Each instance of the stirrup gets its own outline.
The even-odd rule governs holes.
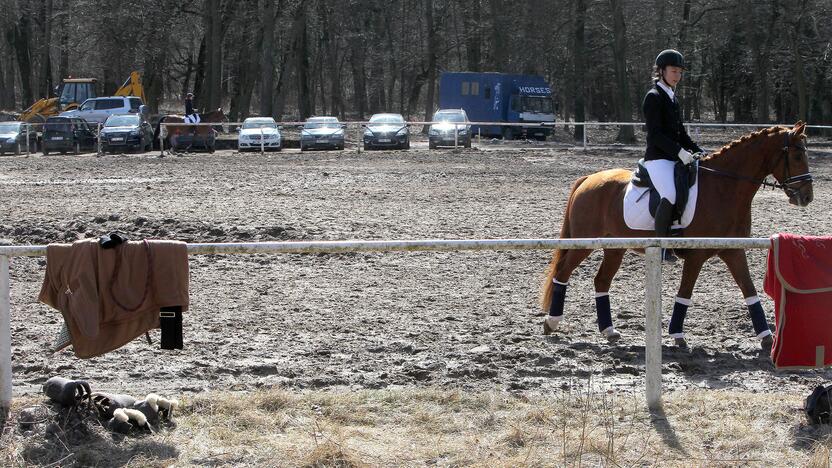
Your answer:
[[[616,343],[621,337],[621,335],[612,325],[601,332],[604,337],[606,338],[609,343]]]
[[[683,337],[676,337],[678,338],[674,338],[674,343],[677,348],[683,350],[688,350],[689,346],[685,338]]]
[[[673,249],[665,248],[666,249],[662,249],[662,261],[668,263],[674,263],[678,261],[678,257],[674,254]]]
[[[557,329],[559,325],[562,320],[563,316],[550,316],[545,317],[543,324],[544,335],[548,335],[553,333]]]

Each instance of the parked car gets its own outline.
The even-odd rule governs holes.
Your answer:
[[[42,134],[42,142],[43,154],[47,155],[54,150],[64,154],[71,150],[76,154],[80,153],[82,149],[87,149],[91,150],[95,148],[97,140],[95,131],[84,119],[57,116],[48,118],[44,125],[44,130]]]
[[[125,150],[148,151],[152,150],[154,133],[153,129],[149,122],[140,114],[117,114],[107,118],[100,132],[99,137],[101,139],[102,149],[104,152],[120,150]]]
[[[282,148],[282,138],[279,127],[273,118],[269,117],[252,117],[245,120],[239,133],[238,142],[238,151],[256,150],[259,151],[260,149],[280,151]]]
[[[437,123],[432,124],[429,129],[429,148],[434,149],[440,146],[463,146],[467,148],[471,148],[471,130],[468,118],[464,109],[441,109],[434,114],[432,121]]]
[[[139,113],[146,114],[141,98],[137,97],[133,97],[112,96],[110,97],[100,97],[88,99],[82,103],[80,108],[60,113],[59,116],[64,117],[77,117],[86,120],[90,125],[95,126],[99,123],[104,123],[111,115],[133,113]]]
[[[343,150],[345,145],[344,126],[336,117],[321,116],[323,117],[311,117],[307,119],[302,128],[301,132],[300,147],[301,151],[319,148],[338,149]]]
[[[9,152],[16,154],[26,153],[27,145],[27,125],[25,122],[11,121],[9,122],[0,122],[0,155]],[[29,151],[34,152],[37,148],[37,130],[33,127],[29,127],[28,136]]]
[[[385,113],[373,115],[365,127],[363,139],[364,150],[376,148],[390,148],[409,149],[410,145],[410,138],[409,129],[404,119],[401,114]]]

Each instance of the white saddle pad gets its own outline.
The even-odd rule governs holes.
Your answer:
[[[651,231],[655,231],[655,222],[654,218],[649,211],[649,188],[643,188],[634,186],[632,180],[628,185],[625,194],[623,202],[624,219],[626,224],[630,229]],[[690,189],[687,203],[681,219],[681,224],[675,222],[672,226],[672,229],[684,228],[688,227],[693,219],[697,200],[698,190],[699,175],[697,175],[696,182]]]

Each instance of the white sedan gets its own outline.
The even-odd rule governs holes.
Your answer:
[[[258,151],[263,150],[269,150],[280,151],[282,148],[282,138],[280,132],[280,128],[272,117],[252,117],[245,120],[239,133],[238,142],[238,151],[242,152],[252,150]]]

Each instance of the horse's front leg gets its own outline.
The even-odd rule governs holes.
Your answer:
[[[691,304],[692,292],[701,270],[704,263],[711,255],[707,251],[689,250],[684,253],[684,262],[681,282],[674,303],[673,311],[669,325],[669,334],[674,340],[676,346],[683,349],[687,349],[688,345],[685,338],[684,329],[684,322],[688,309]]]
[[[745,250],[732,249],[730,250],[724,250],[719,253],[719,257],[724,261],[743,294],[755,332],[756,336],[761,339],[761,347],[765,350],[770,349],[773,341],[763,308],[752,279],[749,272]]]

